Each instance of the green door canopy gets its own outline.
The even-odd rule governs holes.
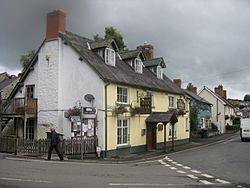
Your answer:
[[[170,123],[173,125],[174,124],[179,121],[178,120],[177,117],[174,112],[173,112],[167,111],[169,112],[153,112],[149,115],[145,121],[147,123],[154,124],[156,125],[161,122],[161,123],[165,124]]]

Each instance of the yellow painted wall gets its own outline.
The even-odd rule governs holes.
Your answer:
[[[146,96],[146,90],[141,89],[122,85],[110,84],[107,91],[108,121],[108,147],[107,145],[108,150],[112,150],[117,148],[117,119],[127,119],[129,123],[129,145],[134,146],[146,145],[146,132],[144,136],[141,134],[143,129],[146,129],[145,121],[148,115],[139,115],[137,114],[133,116],[129,113],[125,113],[117,115],[112,113],[112,108],[113,110],[116,105],[120,105],[116,102],[117,98],[117,86],[124,87],[128,87],[128,105],[131,105],[133,107],[140,106],[138,98],[137,100],[137,95],[142,96],[142,95]],[[169,95],[163,92],[156,91],[152,91],[153,99],[153,107],[152,111],[160,112],[164,112],[168,111],[168,103],[169,105],[168,97]],[[189,122],[189,113],[182,116],[178,116],[178,123],[176,124],[177,128],[177,138],[176,140],[189,138],[189,132],[190,128],[187,132],[186,129],[186,118],[188,118],[188,124]],[[164,128],[161,132],[157,130],[157,143],[164,142]],[[175,95],[170,95],[175,97],[174,102],[176,106],[177,100],[181,96]],[[167,140],[169,140],[169,128],[167,125],[166,130]],[[189,101],[185,99],[187,110],[189,112],[188,103]],[[129,106],[127,107],[129,110]]]

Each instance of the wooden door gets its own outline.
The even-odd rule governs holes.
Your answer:
[[[156,126],[151,125],[153,124],[148,124],[147,127],[147,139],[146,137],[147,141],[147,150],[157,149],[156,148]]]

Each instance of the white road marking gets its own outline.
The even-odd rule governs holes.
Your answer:
[[[178,168],[174,167],[170,167],[171,170],[176,170]]]
[[[191,170],[191,172],[199,174],[200,173],[202,172],[195,170]]]
[[[164,161],[162,160],[158,160],[159,163],[162,163]]]
[[[205,180],[200,180],[200,182],[206,185],[211,185],[214,184],[210,182]]]
[[[169,159],[167,155],[165,158],[166,160]]]
[[[169,162],[173,162],[173,160],[172,159],[168,159]]]
[[[162,165],[166,165],[168,163],[164,162],[161,162]]]
[[[177,172],[182,174],[186,174],[186,172],[181,170],[178,170]]]
[[[200,174],[203,176],[207,178],[215,178],[213,176],[206,174]]]
[[[198,184],[174,184],[168,183],[170,184],[165,184],[151,183],[153,184],[149,183],[109,183],[109,186],[125,187],[167,187],[172,186],[170,187],[174,186],[172,187],[179,186],[183,187],[188,186],[195,186],[193,185],[197,186],[201,184]]]
[[[187,166],[183,166],[184,169],[191,169],[191,168]]]
[[[172,165],[166,164],[165,165],[166,167],[170,167]]]
[[[215,181],[216,181],[223,184],[230,184],[230,182],[223,180],[219,179],[215,179]]]
[[[0,180],[14,181],[25,182],[42,183],[51,183],[49,181],[43,180],[37,180],[25,179],[11,178],[2,177],[1,179],[0,177]]]
[[[173,161],[172,164],[177,164],[177,162]]]
[[[188,174],[187,176],[193,179],[199,179],[199,178],[191,174]]]
[[[175,164],[178,166],[182,167],[184,165],[180,164]]]

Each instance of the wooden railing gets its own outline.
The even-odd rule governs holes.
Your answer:
[[[16,99],[6,100],[2,100],[0,106],[0,113],[3,114],[15,114],[20,115],[25,114],[25,111],[28,114],[36,114],[37,112],[37,99],[33,98],[26,98],[28,99],[22,98],[14,98]]]
[[[20,153],[35,154],[40,155],[47,154],[49,146],[49,140],[47,139],[31,140],[27,140],[19,139],[11,137],[3,137],[1,138],[0,139],[0,152],[16,153]],[[61,151],[62,152],[66,155],[77,155],[81,154],[81,142],[80,138],[76,138],[78,139],[72,139],[62,140],[59,147]],[[83,142],[82,147],[83,145],[83,154],[95,153],[96,151],[97,142],[97,138],[91,137],[90,138],[86,138],[82,140]]]

